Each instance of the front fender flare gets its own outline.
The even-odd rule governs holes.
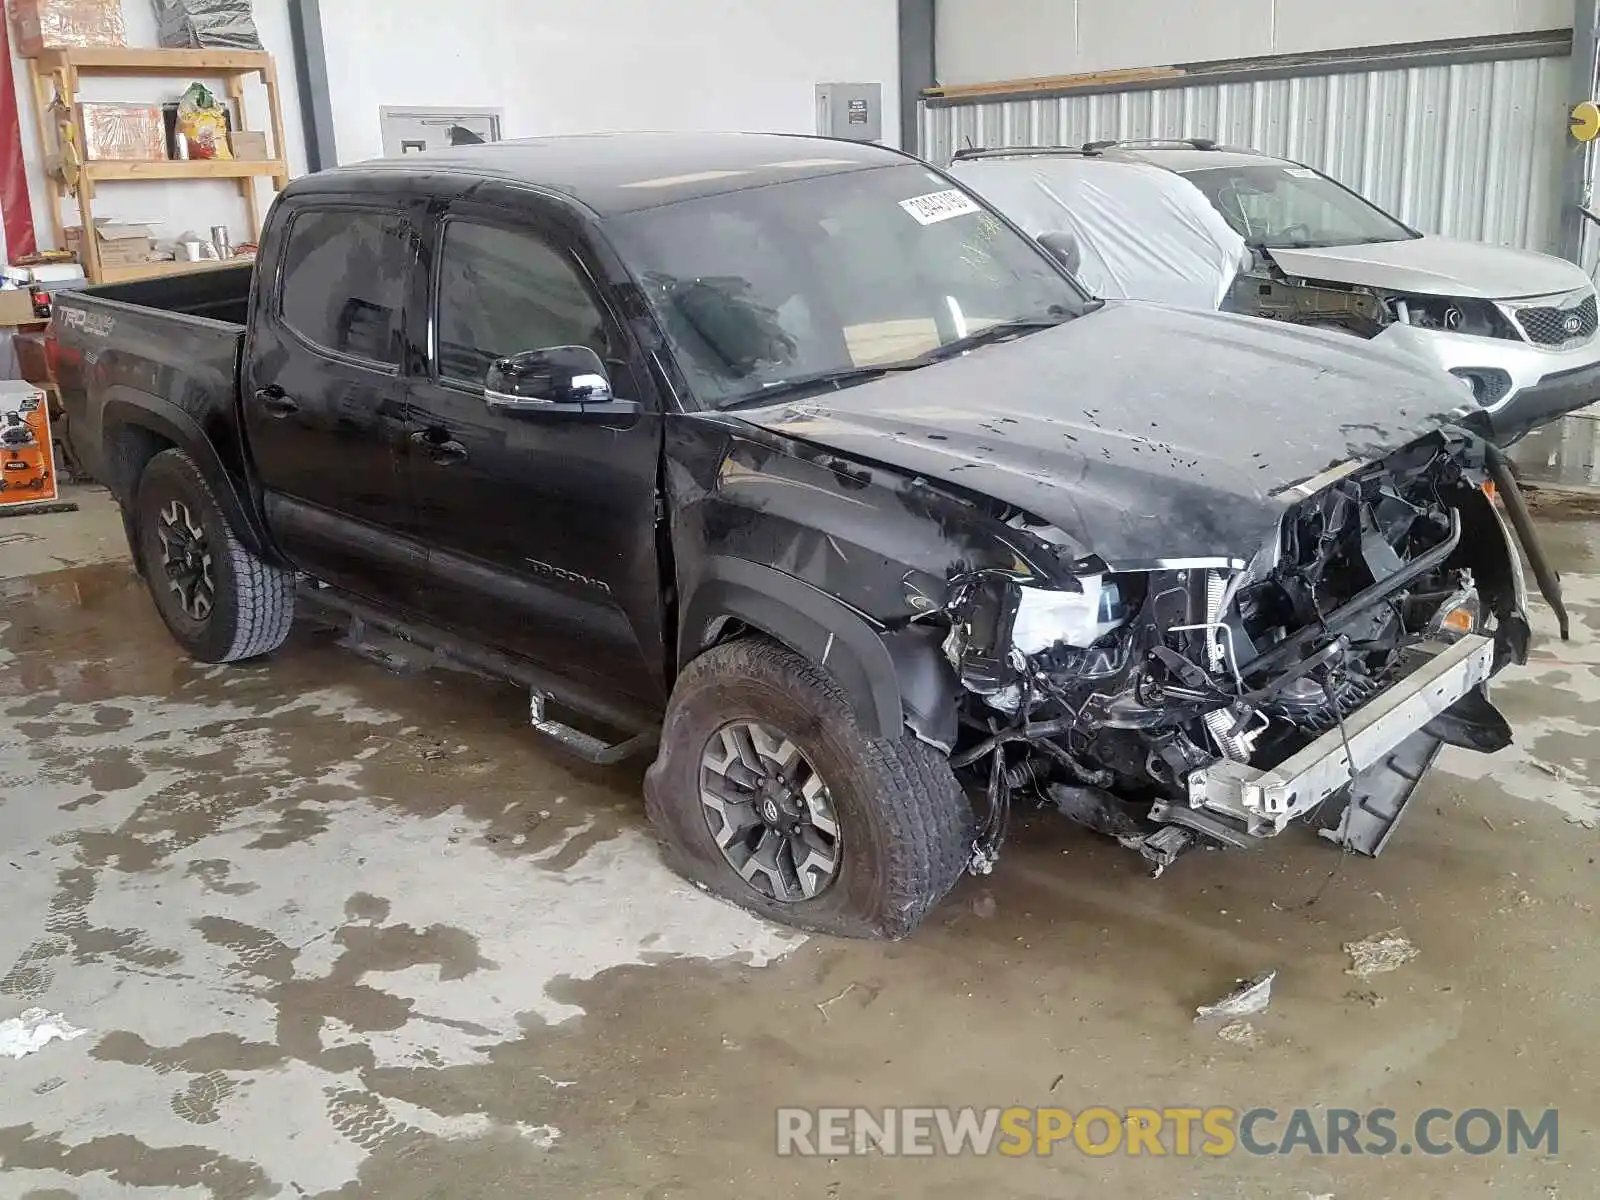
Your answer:
[[[897,737],[908,724],[919,737],[948,749],[955,736],[955,705],[953,673],[944,687],[937,668],[944,664],[934,641],[882,631],[865,616],[808,583],[769,566],[721,556],[710,558],[699,584],[687,598],[679,628],[678,661],[683,664],[717,641],[731,620],[770,636],[828,670],[849,695],[863,730],[871,736]],[[902,674],[911,686],[910,698],[917,702],[907,708]]]

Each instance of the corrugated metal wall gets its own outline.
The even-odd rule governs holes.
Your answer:
[[[1105,138],[1204,137],[1292,158],[1319,168],[1425,232],[1553,252],[1557,249],[1569,58],[1547,57],[1465,63],[1080,95],[922,105],[921,154],[942,165],[962,146],[1072,145]]]

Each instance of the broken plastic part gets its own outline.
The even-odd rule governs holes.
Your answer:
[[[991,874],[998,859],[998,849],[975,842],[972,848],[967,866],[968,873],[977,876],[985,876]]]
[[[1360,978],[1393,971],[1419,956],[1420,950],[1407,939],[1401,930],[1395,929],[1356,942],[1346,943],[1344,948],[1351,957],[1353,965],[1344,973]]]
[[[1078,592],[1059,591],[1030,587],[1019,587],[1019,601],[1012,631],[1012,641],[1016,649],[1030,656],[1062,643],[1080,648],[1088,647],[1123,624],[1128,619],[1121,589],[1115,577],[1089,576],[1080,579],[1082,590]]]
[[[18,1016],[0,1023],[0,1057],[19,1059],[36,1052],[53,1041],[70,1041],[84,1035],[86,1031],[70,1024],[59,1014],[50,1013],[41,1007],[26,1009]]]
[[[1175,825],[1167,825],[1132,844],[1126,839],[1119,839],[1124,847],[1134,849],[1153,867],[1152,878],[1159,878],[1179,857],[1197,844],[1198,836],[1194,831]]]
[[[1233,991],[1214,1004],[1197,1007],[1197,1020],[1220,1019],[1234,1019],[1252,1015],[1265,1011],[1269,1005],[1272,984],[1277,974],[1274,970],[1250,980],[1241,981]]]

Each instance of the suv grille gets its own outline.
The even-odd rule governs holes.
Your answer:
[[[1530,341],[1540,345],[1558,346],[1592,337],[1600,326],[1600,316],[1597,312],[1596,296],[1592,292],[1580,302],[1568,307],[1529,307],[1516,310],[1516,318]]]

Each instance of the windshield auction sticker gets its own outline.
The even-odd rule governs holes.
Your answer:
[[[926,226],[964,215],[977,213],[981,211],[977,203],[959,189],[951,189],[902,200],[899,205],[919,223]]]

